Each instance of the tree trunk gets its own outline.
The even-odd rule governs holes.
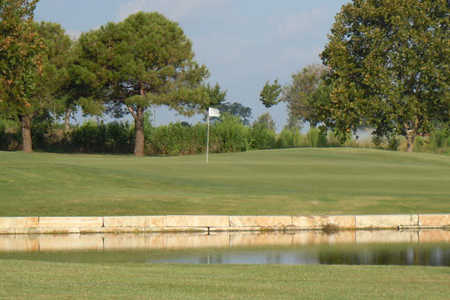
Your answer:
[[[144,146],[145,142],[144,131],[144,110],[142,107],[138,106],[136,111],[135,114],[135,146],[134,153],[135,155],[140,157],[144,156]]]
[[[69,132],[70,128],[70,116],[72,112],[73,111],[69,108],[65,111],[64,124],[64,132],[67,133]]]
[[[406,137],[407,141],[407,152],[413,152],[415,139],[416,135],[414,131],[412,130],[408,130],[407,133]]]
[[[25,153],[30,153],[33,151],[32,148],[31,124],[31,117],[27,115],[23,115],[20,119],[21,119],[22,131],[22,143],[23,147],[22,148]]]

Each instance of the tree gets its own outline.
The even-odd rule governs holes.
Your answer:
[[[243,105],[237,102],[224,102],[218,106],[218,108],[221,112],[222,113],[229,113],[230,115],[238,117],[242,123],[242,124],[246,125],[249,125],[249,123],[251,115],[251,108]]]
[[[280,84],[279,84],[277,80],[276,79],[272,85],[268,80],[265,84],[260,94],[260,100],[265,107],[269,108],[279,103],[279,98],[282,89]]]
[[[208,95],[209,100],[207,104],[202,107],[203,110],[207,111],[209,107],[215,107],[219,106],[225,102],[227,92],[221,89],[218,83],[213,87],[208,83],[205,87],[206,90]]]
[[[284,87],[282,92],[281,101],[286,102],[288,107],[289,115],[289,123],[293,127],[298,127],[298,123],[305,121],[308,121],[314,125],[313,111],[316,104],[316,100],[322,100],[320,99],[316,99],[318,95],[317,91],[323,82],[323,76],[327,73],[327,69],[321,65],[314,64],[304,67],[300,72],[292,74],[292,82],[288,85]]]
[[[59,24],[47,22],[35,23],[36,31],[46,47],[42,54],[42,73],[37,84],[38,86],[34,97],[40,103],[39,107],[35,107],[34,114],[30,115],[33,117],[37,114],[41,113],[45,110],[51,112],[55,115],[64,114],[66,132],[67,130],[70,113],[75,109],[75,103],[71,94],[70,86],[71,82],[70,68],[73,61],[72,41],[63,28]]]
[[[275,132],[276,127],[275,123],[272,118],[270,114],[271,113],[266,112],[259,116],[257,120],[253,123],[253,126],[258,126],[261,128],[267,129],[271,131]]]
[[[190,115],[210,101],[207,93],[200,83],[209,75],[205,66],[199,66],[193,59],[194,55],[191,43],[177,23],[170,21],[158,13],[146,13],[140,12],[119,23],[110,23],[98,29],[82,35],[79,39],[79,58],[76,65],[82,68],[82,74],[81,81],[87,83],[89,87],[89,99],[105,102],[108,111],[120,116],[128,110],[135,122],[135,155],[144,156],[144,111],[152,105],[167,105],[182,114]]]
[[[38,78],[42,70],[41,54],[44,46],[36,31],[33,21],[34,11],[38,0],[0,0],[0,110],[10,118],[20,119],[22,127],[23,152],[32,152],[31,126],[31,114],[40,104],[34,97],[37,87]]]
[[[450,76],[449,72],[450,48],[448,42],[450,37],[448,12],[450,4],[445,0],[402,0],[390,1],[368,0],[353,0],[353,2],[343,6],[334,23],[329,37],[329,41],[321,55],[324,64],[330,68],[331,92],[331,105],[324,107],[320,120],[327,126],[344,135],[364,123],[374,129],[374,134],[379,136],[402,135],[406,137],[409,152],[413,151],[415,136],[429,134],[435,121],[448,123],[450,110],[449,80]]]
[[[269,149],[274,147],[276,143],[275,123],[272,118],[270,114],[267,112],[258,117],[258,119],[252,124],[251,131],[252,143],[252,147],[256,149]]]

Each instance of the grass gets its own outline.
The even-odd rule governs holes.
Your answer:
[[[5,299],[55,299],[141,299],[447,299],[450,292],[450,269],[438,267],[412,267],[342,266],[307,265],[303,266],[259,265],[173,265],[125,264],[93,264],[16,260],[0,260],[0,298]]]
[[[25,154],[18,152],[0,152],[0,216],[51,215],[55,216],[80,215],[215,214],[237,215],[316,214],[422,213],[450,212],[450,156],[431,154],[338,148],[334,149],[301,149],[258,151],[243,153],[211,155],[209,165],[204,164],[204,156],[156,157],[136,158],[132,156],[52,154],[44,153]]]

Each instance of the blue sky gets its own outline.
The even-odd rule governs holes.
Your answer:
[[[259,102],[259,94],[266,81],[277,79],[284,84],[289,83],[292,74],[309,64],[321,62],[318,56],[324,46],[335,15],[348,0],[284,0],[278,1],[266,0],[50,0],[40,0],[36,12],[36,20],[60,23],[69,34],[76,37],[82,32],[97,28],[110,21],[117,22],[138,11],[158,11],[170,19],[178,22],[193,43],[197,61],[207,66],[211,74],[210,83],[218,83],[227,90],[228,100],[241,103],[252,108],[254,118],[267,111]],[[155,112],[154,124],[164,124],[186,119],[163,108],[157,108]],[[287,111],[283,104],[269,110],[280,131],[287,119]],[[197,117],[189,120],[195,123],[202,118]]]

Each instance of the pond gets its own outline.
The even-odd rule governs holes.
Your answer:
[[[159,263],[218,264],[288,264],[292,265],[315,264],[376,265],[407,265],[450,266],[450,230],[421,230],[419,231],[341,231],[330,233],[319,231],[273,232],[256,232],[188,233],[118,234],[63,235],[0,235],[0,259],[24,259],[50,261],[100,263],[122,263],[126,262],[151,264]]]

